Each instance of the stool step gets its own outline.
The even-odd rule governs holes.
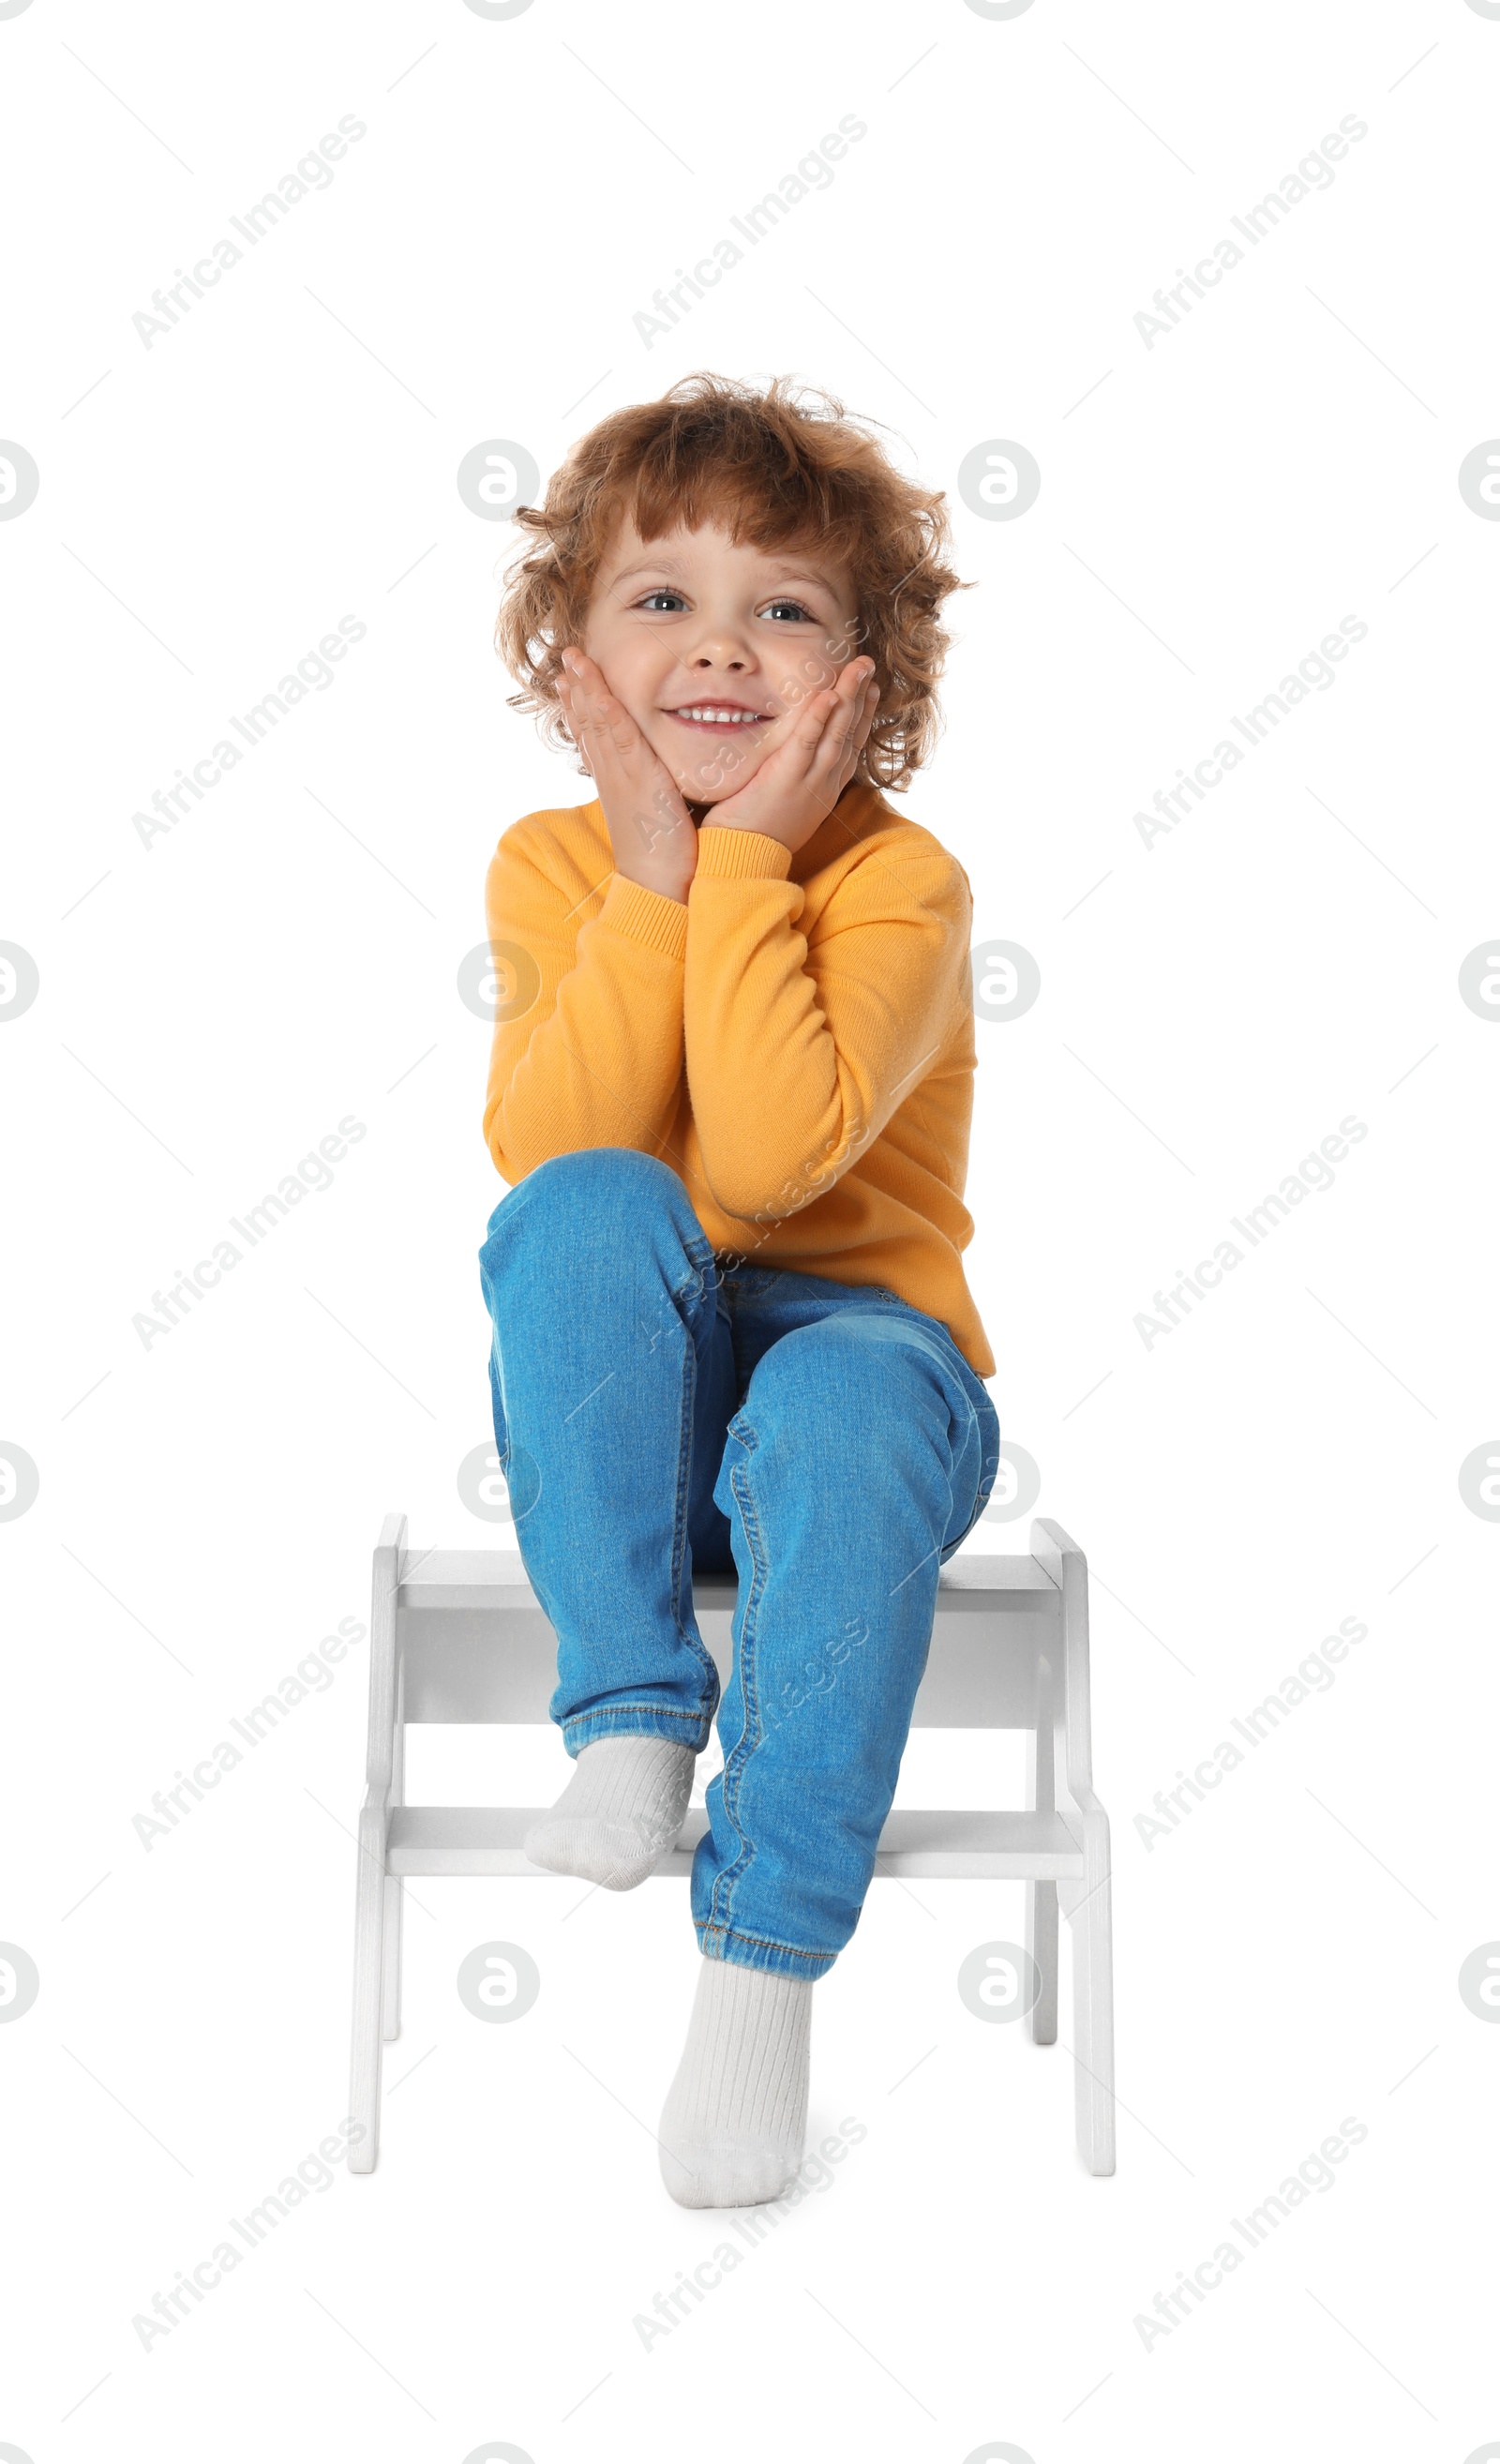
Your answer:
[[[1048,1881],[1084,1876],[1084,1854],[1063,1816],[1055,1812],[893,1811],[881,1835],[876,1876]],[[521,1844],[525,1833],[545,1809],[394,1807],[390,1812],[386,1871],[394,1876],[512,1876],[556,1880],[525,1859]],[[687,1815],[676,1843],[656,1868],[657,1875],[689,1875],[695,1847],[707,1829],[706,1813],[695,1809]]]
[[[401,1716],[406,1723],[547,1725],[557,1679],[557,1638],[519,1563],[505,1551],[432,1551],[412,1553],[397,1586],[394,1607],[402,1672]],[[1034,1728],[1038,1721],[1038,1669],[1060,1632],[1061,1590],[1035,1558],[999,1555],[956,1558],[940,1570],[928,1661],[912,1713],[912,1727]],[[734,1576],[705,1575],[694,1582],[693,1596],[701,1638],[727,1687],[733,1664],[732,1626],[739,1590]]]
[[[540,1606],[518,1553],[502,1550],[455,1551],[435,1549],[405,1552],[396,1601],[400,1610],[455,1609],[527,1610]],[[1055,1598],[1057,1585],[1032,1555],[975,1553],[951,1559],[938,1573],[938,1612],[988,1605],[987,1597],[974,1603],[964,1595],[1019,1593],[1041,1598]],[[697,1612],[734,1611],[739,1580],[732,1574],[696,1576],[692,1593]]]

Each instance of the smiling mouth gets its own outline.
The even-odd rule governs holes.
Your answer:
[[[726,733],[765,723],[771,714],[747,709],[743,706],[720,702],[703,702],[668,711],[664,714],[688,726]]]

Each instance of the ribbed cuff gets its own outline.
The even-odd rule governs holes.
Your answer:
[[[697,864],[695,878],[788,878],[793,851],[781,841],[750,828],[719,827],[706,824],[699,829]]]
[[[673,899],[615,873],[597,919],[639,942],[679,959],[685,956],[689,913],[687,903]]]

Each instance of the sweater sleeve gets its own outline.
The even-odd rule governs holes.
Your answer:
[[[513,1185],[552,1155],[597,1146],[654,1151],[672,1127],[684,1060],[682,989],[687,907],[611,872],[583,895],[548,844],[520,822],[504,833],[487,872],[486,913],[498,1001],[483,1120],[485,1143],[499,1173]]]
[[[805,895],[789,875],[790,850],[763,833],[703,826],[690,899],[683,999],[686,1067],[704,1174],[717,1204],[737,1221],[780,1220],[826,1193],[880,1133],[948,1041],[958,1001],[967,996],[972,901],[966,875],[956,860],[923,832],[909,848],[866,847],[834,889],[807,939],[799,928]]]

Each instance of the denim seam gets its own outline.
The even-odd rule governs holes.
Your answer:
[[[976,1505],[969,1523],[954,1542],[947,1544],[948,1550],[957,1549],[973,1531],[982,1518],[994,1485],[994,1476],[999,1467],[1000,1452],[998,1444],[993,1463],[987,1453],[982,1423],[972,1402],[967,1397],[971,1422],[979,1426],[981,1461],[976,1486]],[[986,1469],[990,1474],[989,1490],[984,1485]],[[998,1413],[995,1417],[998,1435]]]
[[[973,1511],[959,1534],[959,1540],[948,1540],[948,1548],[960,1548],[973,1530],[977,1530],[990,1499],[985,1488],[985,1458],[981,1450],[981,1474],[976,1482],[976,1499],[973,1503]],[[995,1481],[990,1478],[990,1488],[995,1488]]]
[[[700,1937],[707,1935],[735,1939],[778,1950],[791,1956],[809,1961],[831,1963],[836,1952],[808,1950],[802,1947],[783,1944],[772,1937],[764,1937],[729,1925],[717,1924],[707,1919],[698,1922],[696,1929]]]
[[[695,1267],[669,1296],[678,1312],[684,1339],[683,1374],[680,1402],[680,1431],[671,1570],[673,1612],[678,1639],[698,1662],[707,1689],[707,1700],[693,1716],[712,1721],[717,1703],[719,1686],[717,1665],[699,1639],[685,1628],[681,1611],[681,1587],[687,1542],[687,1505],[691,1485],[696,1357],[691,1331],[682,1317],[680,1306],[690,1292],[701,1298],[703,1271]]]
[[[945,1558],[947,1553],[960,1546],[974,1530],[982,1514],[983,1504],[987,1502],[981,1494],[978,1498],[973,1515],[963,1530],[951,1542],[945,1544],[941,1553]]]
[[[755,1850],[740,1823],[738,1810],[740,1781],[744,1764],[762,1735],[755,1674],[755,1618],[767,1572],[761,1538],[747,1483],[737,1480],[738,1465],[730,1471],[730,1490],[739,1507],[752,1564],[751,1581],[746,1594],[736,1656],[744,1710],[744,1733],[725,1762],[721,1800],[740,1844],[733,1860],[716,1877],[709,1910],[709,1921],[721,1914],[727,1928],[732,1908],[734,1881],[750,1867]],[[748,1455],[752,1449],[743,1438],[737,1439]],[[737,1437],[732,1420],[727,1435]]]
[[[975,1529],[988,1501],[984,1485],[984,1478],[987,1463],[983,1433],[972,1401],[965,1393],[964,1398],[969,1418],[969,1426],[975,1428],[979,1435],[981,1460],[976,1481],[975,1505],[969,1522],[954,1541],[944,1544],[942,1554],[960,1546]]]
[[[695,1712],[670,1705],[648,1702],[632,1704],[606,1705],[569,1715],[561,1724],[564,1737],[572,1730],[592,1721],[642,1715],[676,1720],[698,1726],[713,1716],[700,1710]],[[642,1730],[637,1732],[648,1736],[651,1731]]]

